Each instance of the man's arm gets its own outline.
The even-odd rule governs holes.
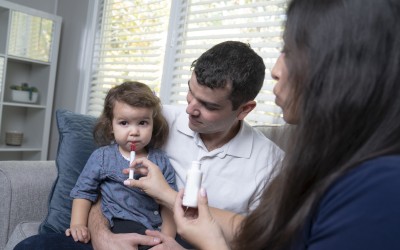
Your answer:
[[[92,244],[94,249],[109,249],[107,246],[107,241],[104,241],[111,233],[107,219],[103,216],[101,209],[101,201],[100,197],[95,204],[94,203],[92,207],[90,210],[88,223],[89,231],[90,231],[92,236],[91,239]]]
[[[166,235],[175,238],[176,234],[176,227],[173,216],[173,212],[170,210],[162,206],[161,207],[161,215],[162,219],[161,232]]]
[[[217,222],[220,226],[223,232],[225,238],[227,242],[231,242],[233,239],[240,225],[244,218],[244,216],[225,210],[209,207],[210,211],[213,217]]]
[[[110,231],[109,224],[107,220],[103,215],[101,209],[101,203],[100,198],[92,207],[90,211],[88,224],[89,230],[91,234],[91,241],[93,248],[97,250],[122,249],[126,250],[133,249],[137,250],[137,245],[144,245],[153,246],[158,244],[162,241],[159,238],[150,236],[135,234],[137,233],[121,234],[114,234]]]

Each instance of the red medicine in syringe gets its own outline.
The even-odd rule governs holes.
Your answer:
[[[130,148],[130,165],[135,159],[135,154],[136,156],[135,150],[136,152],[136,147],[134,143],[131,143]],[[133,179],[134,177],[134,171],[135,170],[131,169],[129,171],[129,179]]]

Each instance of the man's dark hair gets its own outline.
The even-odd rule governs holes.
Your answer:
[[[232,103],[233,110],[235,110],[242,104],[250,100],[254,100],[258,94],[262,87],[265,75],[265,66],[262,58],[247,44],[236,41],[228,41],[215,45],[204,53],[196,60],[192,63],[192,67],[196,76],[197,82],[201,85],[214,89],[215,88],[223,88],[228,84],[232,84],[232,91],[229,97]]]

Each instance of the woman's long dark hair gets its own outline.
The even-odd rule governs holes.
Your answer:
[[[234,249],[284,249],[289,247],[299,234],[326,189],[339,177],[362,162],[375,157],[392,154],[400,154],[400,0],[293,0],[288,7],[286,27],[284,36],[285,44],[285,61],[289,71],[293,94],[293,101],[297,106],[299,123],[295,126],[292,139],[294,143],[287,153],[279,173],[262,194],[258,208],[245,219],[234,243]]]

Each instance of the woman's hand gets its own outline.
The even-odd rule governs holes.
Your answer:
[[[208,205],[208,201],[205,189],[201,188],[199,192],[197,213],[193,213],[194,209],[191,209],[190,213],[182,206],[183,190],[180,191],[176,197],[174,208],[174,217],[178,233],[183,238],[192,244],[198,249],[229,249],[222,232],[221,228],[211,214]]]
[[[134,168],[135,172],[143,176],[137,180],[133,179],[128,179],[124,181],[124,185],[141,189],[147,194],[155,199],[159,203],[172,210],[175,201],[176,191],[171,188],[165,179],[159,167],[146,158],[139,158],[131,163],[130,168],[122,170],[124,174],[129,174],[129,169]],[[141,167],[134,167],[139,166]]]

